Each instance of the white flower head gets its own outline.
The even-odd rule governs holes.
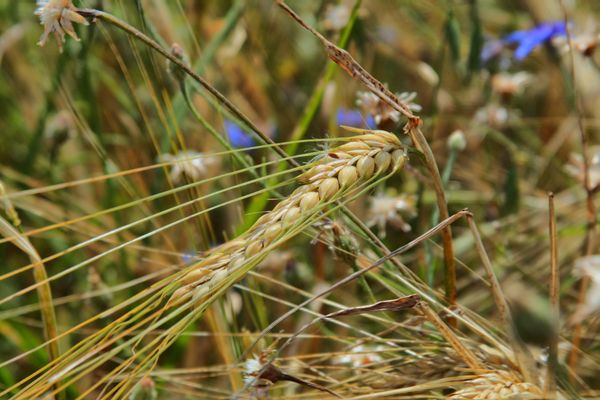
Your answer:
[[[585,302],[576,312],[572,319],[573,322],[577,321],[577,322],[581,321],[586,317],[592,314],[600,311],[600,255],[593,255],[582,257],[576,260],[574,271],[580,276],[586,276],[589,278],[590,282],[586,297]]]
[[[76,11],[79,10],[73,5],[71,0],[37,0],[37,8],[33,14],[39,16],[41,24],[44,25],[44,32],[40,38],[38,45],[43,46],[46,42],[50,33],[54,34],[60,51],[62,52],[62,44],[65,40],[65,33],[78,41],[80,41],[74,30],[72,22],[79,23],[85,25],[89,25],[88,21]]]
[[[246,385],[252,384],[257,379],[260,372],[263,367],[263,365],[258,358],[249,358],[245,361],[244,370],[244,381]]]
[[[376,194],[370,198],[369,217],[366,225],[371,226],[378,225],[380,237],[384,238],[386,225],[389,223],[391,226],[404,232],[409,232],[412,228],[403,218],[413,218],[416,214],[415,204],[416,200],[414,196],[403,194],[397,195],[391,192]]]
[[[342,4],[336,5],[329,4],[326,8],[325,13],[325,18],[322,23],[324,28],[328,30],[338,31],[343,29],[345,27],[349,20],[351,13],[350,7],[346,4]]]
[[[594,190],[600,186],[600,146],[593,146],[589,148],[588,160],[589,162],[588,168],[589,182],[589,190]],[[582,155],[577,153],[572,153],[568,164],[566,164],[564,168],[566,172],[578,180],[579,182],[584,183],[585,179],[585,163]]]
[[[336,357],[333,362],[335,364],[348,364],[355,368],[365,367],[371,364],[381,363],[383,359],[379,353],[386,350],[383,346],[369,346],[359,345],[350,350],[352,352]]]
[[[182,151],[175,155],[168,154],[164,154],[159,157],[159,161],[172,163],[170,176],[172,180],[177,183],[183,182],[185,177],[186,177],[193,181],[199,180],[209,175],[209,171],[216,163],[216,159],[213,157],[207,157],[205,154],[194,151]]]
[[[503,96],[510,96],[521,93],[525,88],[528,85],[533,81],[532,75],[526,72],[521,71],[513,74],[507,73],[501,73],[495,74],[492,78],[492,89],[497,93]]]
[[[375,122],[378,126],[387,121],[391,121],[394,123],[399,123],[401,116],[400,112],[396,110],[388,104],[380,99],[377,95],[369,91],[367,92],[362,92],[358,91],[356,103],[364,112],[373,116]],[[422,109],[421,106],[413,102],[416,97],[416,92],[403,92],[401,93],[396,93],[396,95],[400,101],[406,105],[410,111],[418,112]]]

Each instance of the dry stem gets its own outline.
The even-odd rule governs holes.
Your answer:
[[[441,219],[447,219],[449,214],[441,177],[432,151],[419,127],[421,123],[420,118],[412,113],[407,105],[402,102],[398,97],[360,65],[346,50],[342,49],[327,39],[316,30],[303,21],[301,17],[290,8],[281,0],[277,0],[278,5],[304,28],[316,36],[325,48],[329,57],[352,77],[358,80],[383,101],[409,119],[404,131],[409,134],[414,144],[424,155],[427,167],[432,177],[432,182],[436,196],[437,204]],[[451,229],[449,225],[442,230],[442,237],[444,252],[446,295],[448,303],[452,306],[456,304],[456,267],[455,263]]]

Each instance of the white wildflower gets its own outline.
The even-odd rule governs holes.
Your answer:
[[[588,256],[582,257],[575,261],[575,271],[581,276],[586,276],[591,280],[586,294],[586,300],[582,307],[577,311],[573,317],[573,321],[579,322],[589,315],[600,311],[600,255],[592,255]]]
[[[498,129],[505,127],[508,123],[515,119],[517,116],[515,112],[497,104],[491,103],[481,108],[476,111],[474,119],[478,124],[485,125]]]
[[[387,121],[391,121],[395,123],[400,121],[401,114],[385,102],[381,100],[378,96],[371,92],[358,92],[356,103],[362,110],[364,112],[373,116],[375,122],[378,126]],[[417,94],[413,92],[404,92],[402,93],[396,94],[399,100],[406,104],[410,111],[417,112],[421,110],[421,106],[413,102]]]
[[[593,190],[600,186],[600,146],[592,146],[589,150],[589,164],[588,168],[589,180],[589,189]],[[572,153],[568,164],[564,168],[566,172],[582,183],[584,183],[585,175],[584,176],[585,169],[583,157],[581,154],[576,153]]]
[[[171,179],[177,183],[183,182],[185,177],[193,181],[199,180],[209,175],[209,171],[216,163],[216,159],[213,157],[207,157],[205,154],[194,151],[182,151],[175,155],[168,154],[164,154],[159,157],[159,161],[171,163]]]
[[[416,215],[415,204],[416,201],[414,196],[404,194],[396,195],[392,192],[374,195],[370,199],[369,218],[367,222],[367,226],[372,226],[377,225],[379,229],[379,234],[383,239],[385,236],[385,228],[388,223],[393,227],[408,233],[411,229],[409,224],[405,222],[404,217],[412,218]]]
[[[600,35],[598,31],[598,27],[596,22],[592,17],[584,24],[578,24],[578,26],[571,29],[569,41],[567,36],[557,36],[552,39],[552,44],[562,53],[568,53],[571,48],[585,57],[589,57],[593,55],[600,42]]]
[[[502,96],[509,97],[513,95],[521,93],[528,84],[532,82],[532,75],[522,71],[514,74],[506,73],[499,73],[494,75],[492,79],[492,90]]]
[[[350,17],[350,8],[347,4],[343,4],[335,5],[329,4],[326,8],[325,13],[325,17],[322,23],[324,29],[329,30],[338,31],[344,28],[348,22]]]
[[[89,25],[88,21],[76,11],[79,10],[73,5],[71,0],[37,0],[38,7],[34,13],[35,15],[39,16],[41,24],[44,25],[44,32],[40,38],[38,45],[43,46],[46,42],[50,33],[54,34],[60,51],[62,52],[62,44],[65,40],[65,33],[78,41],[80,41],[74,30],[72,22],[79,23],[85,25]]]
[[[386,349],[382,346],[375,346],[377,347],[358,345],[351,350],[351,352],[337,357],[333,360],[333,364],[344,364],[351,365],[355,368],[363,367],[372,364],[382,362],[383,358],[377,353]]]
[[[251,383],[255,382],[260,372],[263,367],[263,365],[259,359],[260,358],[250,358],[246,360],[244,368],[244,381],[246,385],[253,384]]]

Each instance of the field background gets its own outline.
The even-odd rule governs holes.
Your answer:
[[[600,54],[595,51],[600,4],[594,1],[377,1],[289,1],[288,5],[332,42],[342,44],[364,68],[395,93],[415,93],[412,103],[442,175],[450,215],[469,208],[512,313],[518,340],[498,312],[477,244],[464,217],[453,226],[459,320],[448,317],[442,244],[439,234],[419,238],[417,245],[381,266],[313,301],[267,330],[269,324],[297,305],[379,259],[384,252],[364,231],[367,224],[390,251],[409,243],[439,222],[435,193],[424,160],[402,128],[406,121],[356,103],[368,90],[328,59],[321,43],[272,1],[76,0],[75,6],[105,10],[136,28],[179,57],[241,111],[243,119],[175,65],[130,34],[104,20],[75,26],[81,42],[68,37],[61,53],[52,36],[43,47],[35,45],[43,31],[32,1],[0,1],[0,364],[0,396],[19,398],[29,382],[47,396],[67,373],[59,398],[199,399],[204,398],[328,398],[323,386],[345,398],[442,398],[465,388],[499,390],[486,371],[502,371],[502,386],[526,393],[524,372],[507,362],[505,352],[529,354],[538,377],[546,377],[548,347],[557,349],[555,365],[550,362],[560,396],[600,397],[600,348],[598,343],[600,279],[594,196],[600,177],[600,147],[596,147],[600,117]],[[287,196],[297,185],[299,171],[278,162],[280,156],[253,131],[249,122],[303,165],[353,134],[339,126],[376,127],[398,134],[410,159],[404,169],[345,204],[365,225],[355,224],[338,209],[312,222],[272,252],[243,279],[229,282],[205,310],[175,329],[177,319],[194,312],[191,306],[175,319],[154,326],[155,320],[123,329],[115,320],[147,299],[151,307],[165,307],[165,298],[150,297],[150,287],[209,255],[211,248],[238,236],[278,202],[267,186]],[[363,306],[416,293],[414,287],[460,342],[481,361],[482,370],[469,369],[464,357],[432,321],[416,311],[374,312],[316,322],[317,317],[345,308]],[[532,29],[544,22],[569,23],[572,40],[590,35],[590,48],[569,48],[565,37],[544,38],[522,61],[515,58],[514,45],[503,45],[496,56],[482,61],[482,51],[512,32]],[[303,381],[266,383],[250,373],[253,356],[261,366],[272,355],[277,369]],[[59,355],[75,354],[55,367],[53,382],[28,380]],[[556,321],[549,301],[553,261],[557,270],[560,317]],[[134,350],[157,339],[159,352],[150,362]],[[313,324],[279,354],[274,351],[311,320]],[[124,334],[107,348],[93,350],[109,338],[108,327]],[[552,257],[549,222],[556,221],[557,255]],[[584,183],[583,147],[587,153],[589,191]],[[61,335],[54,347],[45,345],[49,331]],[[549,216],[548,193],[554,192],[555,218]],[[86,363],[80,374],[69,372],[76,359]],[[196,159],[177,163],[179,153]],[[173,327],[172,339],[160,334]],[[543,390],[548,379],[535,383]]]

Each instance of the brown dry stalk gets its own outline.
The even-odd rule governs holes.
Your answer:
[[[558,249],[557,238],[556,217],[554,199],[554,194],[550,193],[548,197],[549,203],[549,227],[550,249],[550,268],[551,272],[550,277],[550,303],[551,307],[553,328],[554,330],[549,347],[549,351],[548,368],[544,388],[545,398],[556,398],[556,387],[555,378],[557,363],[560,327],[560,305],[559,303],[560,289],[558,261]]]
[[[191,296],[198,299],[209,293],[210,289],[243,267],[256,262],[266,255],[265,249],[269,249],[294,228],[313,218],[327,205],[365,184],[376,177],[401,168],[407,159],[401,143],[396,135],[382,131],[365,131],[369,133],[354,137],[350,141],[327,152],[326,156],[319,160],[306,172],[298,178],[306,184],[299,187],[290,195],[278,203],[273,210],[264,215],[246,232],[237,238],[215,248],[206,258],[190,268],[180,281],[183,286],[174,292],[170,301],[171,305]]]
[[[473,353],[465,346],[462,343],[459,339],[434,311],[430,309],[426,302],[422,301],[415,306],[415,308],[424,315],[427,320],[433,324],[469,367],[474,370],[480,370],[482,366]]]
[[[329,58],[333,61],[352,77],[358,80],[384,102],[408,118],[408,122],[404,128],[405,132],[410,135],[413,142],[424,156],[428,170],[432,177],[432,182],[436,197],[440,217],[443,221],[449,217],[446,200],[440,173],[431,149],[419,127],[421,123],[421,119],[410,111],[409,107],[384,85],[367,71],[345,50],[337,46],[322,35],[308,24],[281,0],[277,0],[277,4],[289,15],[303,27],[317,37],[327,52]],[[456,267],[454,256],[451,227],[447,226],[441,231],[444,252],[446,293],[447,301],[451,306],[456,304]]]
[[[583,252],[583,256],[589,256],[593,253],[595,246],[595,238],[597,231],[597,219],[594,201],[595,188],[592,187],[590,176],[589,139],[584,126],[584,111],[581,96],[574,90],[576,116],[582,153],[583,169],[583,187],[586,193],[586,215],[587,219],[586,234]],[[578,360],[578,356],[580,349],[581,338],[583,334],[583,321],[578,321],[573,328],[572,347],[568,359],[568,364],[575,376]],[[569,26],[569,16],[563,0],[559,0],[560,5],[563,15],[566,27],[566,36],[569,49],[571,84],[576,88],[576,80],[575,61],[572,42],[571,33]],[[576,315],[585,305],[590,279],[589,275],[584,275],[580,281],[578,294]]]

